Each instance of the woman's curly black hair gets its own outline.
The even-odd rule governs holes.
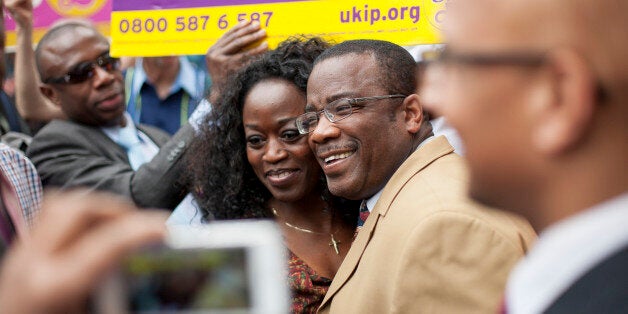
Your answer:
[[[266,53],[231,77],[210,114],[206,117],[201,129],[201,134],[197,136],[188,155],[188,165],[193,193],[205,219],[212,216],[217,219],[261,218],[269,215],[264,205],[272,196],[255,174],[247,159],[245,136],[242,118],[244,101],[251,88],[261,81],[272,78],[284,79],[294,84],[305,93],[308,78],[314,61],[330,44],[318,38],[293,37],[285,41],[276,49]],[[331,203],[337,199],[329,196],[323,176],[321,180],[324,193],[323,198]]]

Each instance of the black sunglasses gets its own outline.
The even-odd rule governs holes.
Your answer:
[[[43,79],[43,83],[50,84],[76,84],[84,82],[91,78],[95,75],[97,66],[109,72],[119,69],[120,64],[119,59],[111,57],[108,52],[106,52],[94,60],[82,62],[75,66],[66,74],[60,77]]]

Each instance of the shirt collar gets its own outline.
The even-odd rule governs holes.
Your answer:
[[[375,194],[369,198],[368,198],[366,202],[369,212],[371,212],[374,207],[381,196],[386,185],[386,184],[383,185],[385,186],[381,189]],[[419,144],[415,150],[415,151],[430,141],[434,139],[433,135],[427,138]]]
[[[511,275],[507,286],[506,295],[507,309],[509,313],[540,313],[547,309],[565,290],[596,265],[628,244],[628,229],[625,225],[628,212],[628,192],[606,201],[578,214],[551,226],[540,234],[537,243],[524,259],[517,265]]]
[[[142,65],[144,59],[140,58],[136,58],[132,76],[132,91],[136,93],[139,93],[140,90],[143,85],[147,80],[147,77]],[[131,91],[127,91],[125,92],[130,93]]]
[[[176,92],[181,88],[193,97],[202,97],[197,90],[197,72],[192,64],[186,59],[188,58],[181,56],[179,60],[180,65],[178,74],[176,79],[172,86],[169,94],[172,94]],[[146,82],[148,85],[147,77],[142,65],[142,58],[137,58],[135,63],[132,86],[134,91],[139,91]]]
[[[191,63],[187,58],[182,56],[183,57],[179,57],[180,67],[179,73],[171,91],[173,92],[180,88],[184,89],[187,93],[193,97],[199,97],[197,90],[197,72],[194,67]]]
[[[383,192],[383,189],[381,189],[375,194],[374,195],[367,199],[366,203],[368,211],[371,212],[377,202],[381,196]]]
[[[109,127],[101,127],[102,131],[112,140],[116,143],[120,142],[119,141],[120,136],[120,132],[122,129],[126,129],[130,130],[131,133],[137,132],[136,126],[135,125],[131,117],[128,112],[124,112],[123,117],[126,121],[126,123],[125,127],[121,127],[120,125],[117,125]]]

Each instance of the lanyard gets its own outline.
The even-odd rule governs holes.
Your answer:
[[[180,126],[182,126],[186,123],[188,118],[189,108],[190,96],[184,90],[183,92],[181,103],[180,118]],[[134,113],[137,117],[137,121],[141,115],[142,106],[142,102],[139,91],[134,100]]]
[[[133,90],[133,83],[135,75],[135,69],[131,67],[127,69],[125,77],[126,101],[128,110],[134,121],[138,124],[140,119],[142,107],[142,102],[140,93],[141,87],[137,92]],[[182,126],[187,122],[189,111],[189,107],[190,97],[188,93],[183,90],[182,101],[181,99],[180,122],[180,126]],[[133,100],[133,105],[130,101],[132,98]],[[132,94],[136,94],[133,99]]]

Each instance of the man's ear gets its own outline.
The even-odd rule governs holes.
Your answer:
[[[417,133],[420,129],[423,118],[423,110],[418,94],[411,94],[404,99],[403,105],[404,115],[404,122],[406,126],[407,131],[413,134]]]
[[[541,110],[537,112],[538,122],[535,126],[532,140],[537,150],[551,154],[559,154],[572,148],[583,138],[590,129],[596,104],[596,81],[595,77],[586,61],[574,51],[563,49],[551,53],[548,57],[548,64],[550,72],[550,83],[552,97],[541,106]]]
[[[57,95],[56,91],[49,86],[45,84],[41,84],[39,87],[41,93],[52,102],[55,106],[60,107],[61,107],[61,103],[60,100]]]

